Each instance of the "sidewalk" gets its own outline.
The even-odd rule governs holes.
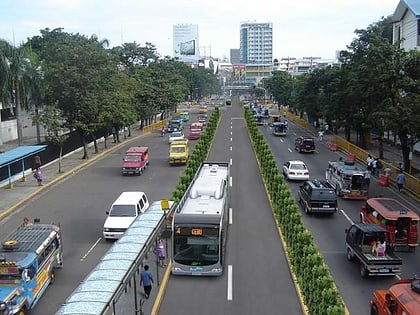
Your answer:
[[[73,173],[87,165],[102,157],[111,151],[120,147],[146,134],[152,132],[151,131],[131,130],[131,136],[124,139],[124,135],[120,139],[121,143],[114,143],[111,135],[107,140],[107,149],[105,149],[103,138],[98,141],[98,153],[94,152],[93,143],[88,146],[89,160],[82,160],[83,152],[83,147],[62,157],[61,164],[61,173],[59,173],[59,167],[58,160],[53,161],[41,167],[43,178],[43,186],[38,186],[36,179],[33,176],[31,170],[26,170],[24,179],[21,178],[13,182],[13,188],[8,188],[8,182],[3,182],[0,188],[0,220],[7,216],[15,210],[20,207],[41,191],[55,184],[67,176]],[[17,139],[16,141],[7,142],[0,146],[1,151],[7,151],[18,147]],[[24,145],[36,145],[36,138],[24,138]]]

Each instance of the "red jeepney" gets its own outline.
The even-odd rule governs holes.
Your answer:
[[[410,251],[414,251],[418,244],[418,227],[419,217],[416,212],[412,211],[406,206],[394,199],[390,198],[369,198],[361,209],[360,215],[362,223],[369,223],[378,224],[387,229],[390,233],[390,245],[396,250],[408,249]]]
[[[189,136],[189,140],[196,140],[200,138],[203,131],[204,126],[203,123],[199,122],[193,122],[190,126]]]
[[[123,160],[121,170],[122,168],[122,175],[126,175],[135,174],[140,176],[143,172],[148,166],[149,164],[148,151],[148,147],[130,147],[125,153]]]

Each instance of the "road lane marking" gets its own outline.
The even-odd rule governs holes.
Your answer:
[[[354,223],[351,219],[346,213],[343,209],[340,209],[340,211],[343,215],[350,223],[352,226]]]
[[[232,225],[233,223],[232,208],[229,208],[229,225]]]
[[[232,158],[230,158],[230,164],[232,167]]]
[[[227,293],[227,300],[230,301],[232,300],[232,265],[228,265],[228,276]]]
[[[288,150],[289,152],[293,152],[292,151],[289,147]]]
[[[232,151],[232,146],[230,146],[230,151]]]
[[[87,257],[92,251],[101,240],[101,238],[98,238],[98,239],[85,254],[80,260],[81,261],[85,261],[83,260],[87,258]]]
[[[229,184],[231,188],[233,183],[231,182],[233,181],[232,176],[231,177],[230,175]]]

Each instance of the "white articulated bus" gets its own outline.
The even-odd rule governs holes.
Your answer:
[[[200,166],[194,178],[175,211],[172,223],[172,239],[173,243],[172,250],[172,274],[177,275],[189,275],[218,276],[223,273],[223,264],[227,230],[228,210],[230,199],[229,195],[230,191],[229,186],[229,164],[222,162],[203,162]]]

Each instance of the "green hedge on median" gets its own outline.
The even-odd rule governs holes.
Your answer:
[[[270,200],[271,205],[284,240],[287,246],[287,253],[291,266],[291,268],[296,277],[299,288],[303,296],[304,302],[310,315],[341,315],[345,314],[344,302],[335,285],[329,269],[314,242],[312,236],[303,223],[300,210],[286,184],[283,176],[279,171],[276,161],[270,147],[256,124],[254,116],[247,107],[245,110],[245,119],[250,136],[259,165],[260,169]]]
[[[207,123],[204,131],[198,140],[195,146],[193,151],[190,156],[186,168],[181,176],[179,181],[175,188],[175,191],[173,192],[170,200],[174,200],[175,202],[179,203],[195,175],[201,163],[206,160],[212,144],[214,136],[216,132],[220,119],[220,115],[218,106],[212,112],[209,119]]]

